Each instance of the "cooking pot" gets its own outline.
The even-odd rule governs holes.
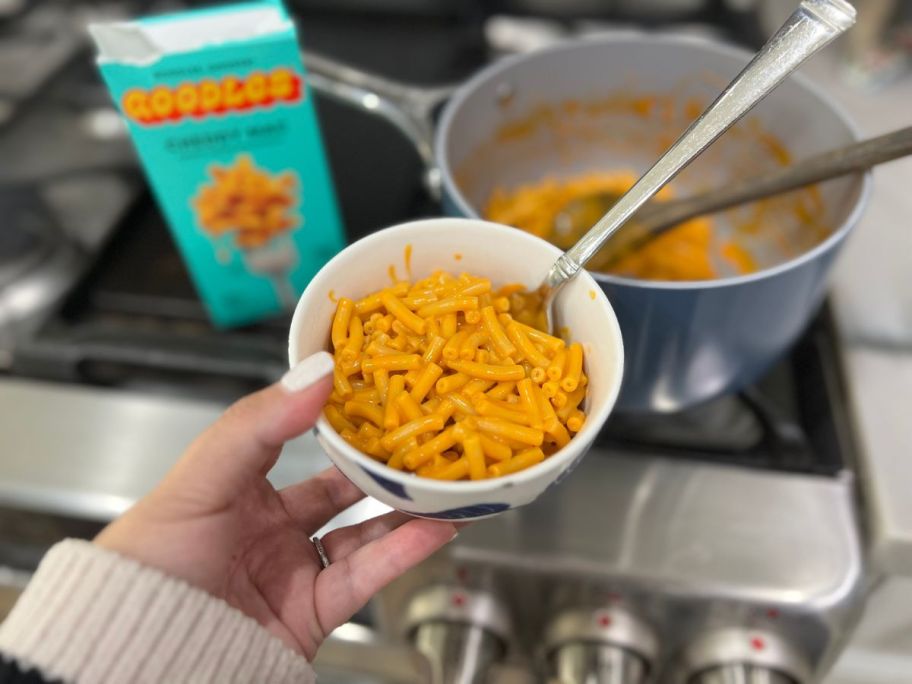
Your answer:
[[[309,82],[315,89],[385,117],[413,141],[426,166],[428,187],[439,196],[446,214],[480,217],[493,190],[586,171],[628,169],[641,174],[753,56],[744,50],[694,38],[626,32],[575,40],[494,63],[457,88],[420,89],[378,78],[315,55],[305,55]],[[827,276],[839,249],[864,210],[870,186],[870,173],[841,179],[714,216],[719,233],[747,243],[759,269],[746,275],[724,272],[714,280],[663,282],[592,273],[613,304],[621,325],[628,362],[617,410],[631,412],[671,412],[738,390],[760,377],[798,338],[825,295]],[[856,129],[836,105],[805,78],[793,75],[674,180],[678,193],[698,192],[857,140]]]

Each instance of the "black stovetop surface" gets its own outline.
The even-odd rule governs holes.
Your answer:
[[[38,330],[16,345],[12,373],[35,378],[230,400],[276,379],[286,369],[286,316],[237,330],[217,331],[209,323],[167,229],[140,176],[128,144],[117,139],[77,152],[67,144],[67,130],[107,103],[86,45],[72,49],[62,66],[31,92],[16,96],[14,115],[0,125],[0,155],[43,131],[35,124],[46,120],[63,138],[44,142],[46,155],[23,163],[19,177],[0,177],[0,199],[26,185],[39,197],[50,177],[66,177],[81,166],[117,167],[116,175],[131,192],[106,210],[114,218],[106,231],[96,226],[84,276]],[[809,473],[834,474],[844,468],[843,441],[840,434],[842,399],[832,324],[824,311],[792,353],[758,385],[737,396],[727,397],[673,416],[613,416],[601,437],[602,444],[631,453],[647,453]],[[381,25],[376,12],[330,11],[318,3],[295,2],[305,46],[389,77],[425,84],[453,83],[469,75],[493,57],[484,39],[483,19],[491,10],[487,3],[440,3],[440,11],[383,15]],[[388,225],[440,213],[421,185],[421,163],[409,144],[385,122],[317,97],[317,107],[349,241]],[[73,211],[60,211],[64,231],[79,236],[86,232]],[[0,253],[23,247],[9,233],[0,244]],[[0,17],[0,42],[14,33]],[[126,10],[127,15],[151,3],[134,1]],[[98,3],[88,5],[124,7],[124,3]],[[99,191],[99,208],[107,194]],[[86,155],[104,150],[87,162]]]

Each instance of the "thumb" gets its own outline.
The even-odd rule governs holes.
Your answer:
[[[189,482],[205,483],[210,492],[218,498],[232,496],[239,491],[253,478],[264,477],[274,464],[285,442],[302,434],[313,427],[332,388],[331,377],[334,366],[333,357],[324,350],[302,360],[277,383],[236,402],[211,426],[194,441],[171,475],[185,484]]]

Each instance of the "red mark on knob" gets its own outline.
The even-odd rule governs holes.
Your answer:
[[[775,619],[779,617],[779,610],[775,608],[769,608],[766,613],[767,617],[771,619]]]
[[[456,575],[458,580],[463,583],[467,580],[468,576],[468,569],[465,567],[459,567],[456,571]]]
[[[603,614],[598,617],[597,621],[599,626],[603,628],[607,628],[611,626],[612,620],[610,616],[606,614]]]
[[[762,638],[758,637],[753,637],[750,642],[751,647],[755,650],[760,651],[764,650],[766,646],[765,642]]]
[[[460,607],[464,605],[466,601],[465,595],[458,593],[454,593],[451,598],[452,605],[456,607]]]

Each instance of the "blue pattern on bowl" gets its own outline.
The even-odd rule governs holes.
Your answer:
[[[392,494],[402,499],[412,501],[412,497],[408,495],[404,485],[393,481],[378,474],[362,466],[363,471],[383,488]]]
[[[437,512],[425,513],[402,511],[408,514],[428,518],[455,520],[491,515],[505,511],[509,509],[511,505],[504,503],[483,503],[474,505],[445,510]]]

